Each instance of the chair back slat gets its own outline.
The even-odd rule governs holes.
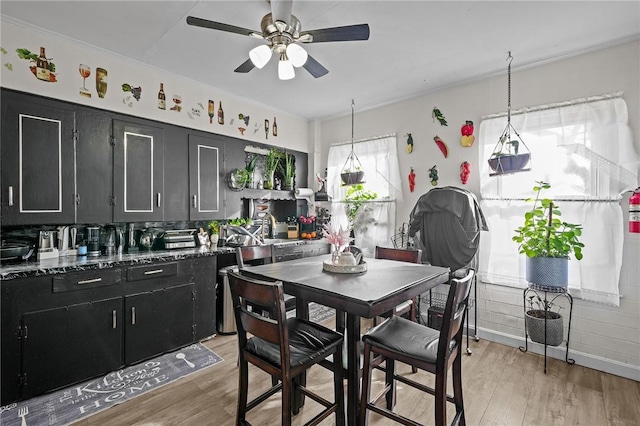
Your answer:
[[[449,357],[444,353],[448,353],[451,349],[451,341],[455,339],[455,347],[459,347],[462,339],[462,327],[465,316],[466,310],[475,271],[470,267],[466,276],[462,278],[455,278],[451,279],[450,286],[443,316],[443,320],[440,331],[438,359],[446,360]]]
[[[375,248],[375,258],[380,259],[385,259],[401,261],[415,263],[421,263],[422,253],[421,249],[414,250],[393,248],[377,246]]]
[[[285,329],[286,315],[282,282],[269,282],[253,279],[230,271],[228,275],[233,304],[236,317],[236,323],[239,328],[238,332],[246,336],[247,333],[275,344],[282,344],[287,338]],[[272,314],[271,318],[249,310],[252,305],[264,306]]]
[[[244,267],[246,262],[248,264],[271,263],[275,263],[275,253],[273,250],[273,245],[269,244],[270,245],[258,246],[260,245],[252,246],[242,246],[236,248],[236,255],[237,263],[240,269]]]

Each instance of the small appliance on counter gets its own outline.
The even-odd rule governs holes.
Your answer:
[[[196,242],[195,237],[196,229],[185,229],[183,230],[169,230],[165,231],[164,235],[160,239],[159,246],[165,249],[171,250],[169,249],[196,248]]]
[[[101,252],[100,247],[100,227],[96,226],[91,226],[86,228],[87,230],[87,252],[88,256],[100,256]]]
[[[135,225],[134,223],[130,223],[128,226],[127,235],[127,240],[126,249],[127,253],[139,252],[138,242],[136,238],[136,234]]]
[[[40,231],[38,241],[37,260],[53,259],[59,257],[59,252],[55,245],[55,239],[54,237],[55,231]]]
[[[116,254],[116,229],[112,226],[108,226],[106,229],[105,241],[104,245],[105,249],[104,248],[105,255],[112,255]]]

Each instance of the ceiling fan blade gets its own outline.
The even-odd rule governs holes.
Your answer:
[[[306,41],[302,38],[309,34],[312,38],[311,42],[317,43],[322,42],[348,41],[357,40],[368,40],[370,32],[368,24],[357,24],[348,26],[336,27],[305,31],[300,34],[301,41]]]
[[[247,73],[252,70],[255,66],[251,60],[252,59],[247,59],[247,60],[235,69],[234,72],[243,73]]]
[[[313,77],[318,78],[326,75],[329,71],[309,54],[307,60],[303,66]]]
[[[280,21],[284,22],[288,24],[290,20],[292,12],[292,6],[293,0],[270,0],[271,6],[272,16],[273,22]]]
[[[200,27],[223,31],[244,35],[250,36],[256,33],[260,34],[259,32],[252,30],[244,28],[222,23],[212,21],[204,19],[191,16],[187,16],[187,24]]]

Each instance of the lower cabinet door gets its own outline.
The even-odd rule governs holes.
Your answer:
[[[194,341],[194,283],[186,284],[133,295],[125,297],[125,364],[132,364],[188,344]]]
[[[22,325],[25,336],[22,340],[22,398],[24,399],[118,369],[122,364],[122,297],[41,311],[25,313],[22,318]]]

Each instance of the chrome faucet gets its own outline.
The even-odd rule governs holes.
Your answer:
[[[270,228],[272,236],[276,226],[276,220],[274,216],[268,212],[264,212],[261,223],[261,234],[260,238],[264,244],[265,238],[265,222],[267,217],[269,217],[270,223]]]

